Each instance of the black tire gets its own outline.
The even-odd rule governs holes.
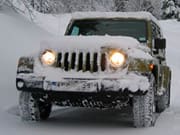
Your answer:
[[[166,91],[162,96],[158,96],[157,98],[156,111],[156,112],[160,113],[164,111],[164,110],[170,106],[170,84],[171,86],[170,81],[168,87]]]
[[[29,92],[20,92],[19,99],[20,117],[21,115],[22,120],[26,120],[26,121],[30,120],[35,121],[39,121],[48,119],[49,115],[50,116],[52,105],[51,103],[46,103],[44,100],[42,101],[33,97],[33,94]]]
[[[155,100],[154,96],[155,86],[155,81],[154,76],[151,76],[150,79],[150,85],[149,89],[145,95],[140,95],[142,96],[138,95],[133,97],[133,122],[135,127],[149,127],[154,126],[155,122]]]

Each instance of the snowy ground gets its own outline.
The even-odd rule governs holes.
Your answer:
[[[45,122],[36,123],[32,122],[22,122],[20,119],[17,106],[18,102],[18,93],[15,87],[15,82],[16,68],[18,57],[39,49],[39,41],[52,35],[46,32],[46,31],[31,23],[19,15],[11,12],[3,8],[4,9],[0,9],[0,63],[1,61],[0,68],[0,134],[1,135],[7,134],[28,135],[34,134],[35,135],[62,134],[60,135],[67,134],[79,135],[90,134],[121,134],[125,135],[136,134],[142,135],[147,134],[147,135],[156,134],[170,135],[171,134],[176,135],[180,135],[180,89],[180,81],[179,77],[180,73],[180,47],[179,43],[180,27],[180,22],[172,21],[164,21],[160,22],[164,30],[165,35],[167,38],[168,44],[167,55],[168,63],[171,67],[173,71],[172,88],[172,103],[170,108],[160,115],[158,119],[155,127],[142,129],[136,129],[132,127],[131,113],[121,113],[112,110],[100,111],[92,109],[84,109],[74,108],[76,109],[64,108],[56,109],[52,114],[49,120]]]

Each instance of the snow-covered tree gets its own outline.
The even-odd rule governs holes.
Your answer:
[[[177,10],[177,18],[179,22],[180,20],[180,7],[178,7]]]
[[[33,13],[33,9],[28,0],[4,0],[4,3],[3,4],[13,9],[14,11],[24,15],[28,18],[30,18],[32,21],[34,16]]]
[[[78,11],[116,11],[120,12],[129,11],[135,12],[133,11],[146,11],[150,12],[155,16],[158,18],[171,18],[178,17],[180,12],[179,7],[180,9],[180,0],[0,0],[0,5],[6,3],[14,9],[17,10],[21,10],[23,9],[18,9],[17,3],[23,3],[24,6],[31,16],[32,12],[32,8],[39,12],[44,13],[51,13],[55,14],[62,13],[68,13]]]
[[[180,0],[175,0],[176,10],[177,12],[176,17],[178,20],[179,22],[180,20]]]
[[[63,4],[64,5],[63,9],[64,8],[66,12],[84,11],[110,11],[114,10],[114,0],[60,0]]]
[[[91,0],[92,2],[92,11],[115,11],[115,7],[114,9],[115,5],[114,0]]]
[[[146,11],[150,12],[155,16],[158,18],[162,17],[161,16],[161,12],[162,0],[129,0],[127,3],[127,7],[126,11]]]
[[[178,1],[170,0],[165,0],[163,1],[162,12],[163,10],[162,17],[164,19],[173,18],[177,18],[178,14],[178,5],[174,4]]]
[[[57,0],[28,0],[31,5],[35,10],[40,12],[43,13],[55,13],[64,12],[63,8],[64,6],[61,1]]]
[[[161,11],[162,4],[162,0],[151,0],[151,3],[153,7],[153,10],[150,12],[159,19],[161,19],[162,9]]]
[[[0,0],[0,7],[4,4],[5,0]]]
[[[114,0],[115,7],[116,11],[122,11],[123,12],[127,10],[127,4],[129,0]]]
[[[67,12],[82,11],[91,11],[92,3],[92,1],[90,0],[61,0],[64,5],[65,11]]]

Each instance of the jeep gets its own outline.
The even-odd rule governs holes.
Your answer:
[[[166,62],[166,41],[156,18],[147,12],[77,12],[70,14],[71,18],[63,36],[52,39],[46,39],[41,42],[40,49],[35,55],[28,55],[19,59],[17,70],[16,83],[16,88],[20,91],[19,100],[20,112],[22,120],[33,120],[37,121],[46,120],[50,115],[53,104],[54,105],[76,107],[83,107],[103,109],[123,109],[128,106],[132,108],[133,120],[134,127],[149,127],[154,125],[156,120],[156,114],[164,111],[170,104],[170,95],[171,71]]]

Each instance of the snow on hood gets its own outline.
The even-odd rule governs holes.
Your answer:
[[[58,52],[74,52],[72,51],[79,52],[79,51],[86,52],[100,52],[102,48],[106,47],[109,48],[115,48],[125,51],[125,54],[126,52],[128,56],[136,58],[151,59],[153,59],[152,58],[148,52],[146,51],[149,50],[148,47],[142,45],[135,39],[131,37],[119,36],[113,37],[115,36],[110,36],[106,35],[108,36],[64,36],[54,39],[45,40],[41,42],[41,52],[47,49],[51,49]]]

